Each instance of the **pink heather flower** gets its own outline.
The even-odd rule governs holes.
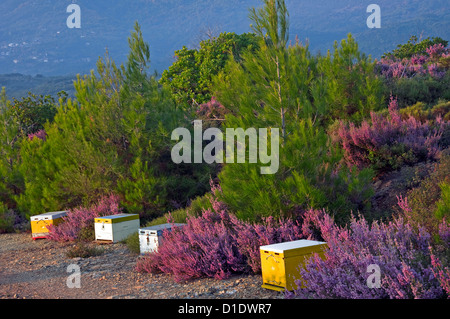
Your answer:
[[[401,217],[385,223],[377,221],[370,224],[363,217],[353,218],[348,226],[340,227],[333,223],[331,218],[322,211],[308,213],[309,224],[320,236],[313,239],[326,241],[328,246],[323,259],[315,255],[307,259],[305,267],[300,270],[301,276],[297,281],[298,288],[288,295],[288,297],[327,299],[366,299],[443,298],[448,297],[449,269],[442,267],[437,258],[431,254],[429,248],[432,243],[432,236],[422,228],[416,229]],[[370,273],[367,272],[368,266],[373,264],[379,265],[380,271],[381,286],[377,288],[371,288],[366,284]],[[301,283],[305,284],[306,288],[300,288]]]
[[[56,226],[51,225],[49,228],[50,233],[48,237],[50,240],[59,241],[73,241],[77,239],[81,230],[87,227],[94,227],[94,219],[97,217],[120,214],[121,210],[119,207],[119,197],[113,194],[109,196],[103,197],[95,204],[90,207],[81,207],[69,210],[66,217],[63,217],[63,223],[59,224]]]
[[[440,44],[436,44],[426,49],[426,51],[429,56],[432,60],[438,59],[446,50],[442,43],[438,43]]]
[[[43,129],[33,133],[29,134],[28,137],[29,140],[34,140],[32,139],[37,138],[44,141],[46,140],[46,135],[47,137],[46,131]]]
[[[397,161],[402,164],[413,164],[420,161],[427,160],[433,160],[439,157],[440,152],[442,151],[439,142],[443,133],[450,123],[447,121],[436,120],[432,126],[428,121],[423,123],[413,117],[403,120],[400,116],[396,99],[392,97],[389,104],[389,116],[384,116],[380,114],[371,113],[371,121],[363,121],[358,128],[353,122],[348,124],[341,122],[337,130],[337,135],[334,140],[335,143],[340,143],[344,151],[344,157],[348,166],[355,165],[360,168],[376,165],[377,169],[384,170],[396,169]],[[396,162],[391,160],[396,158]]]
[[[244,222],[228,212],[226,206],[215,198],[212,192],[210,199],[213,209],[202,210],[201,216],[194,216],[188,215],[185,226],[168,232],[164,232],[164,245],[160,247],[156,253],[148,254],[139,258],[136,267],[136,271],[155,273],[161,272],[171,274],[176,281],[181,281],[194,278],[205,277],[212,277],[218,279],[225,279],[234,274],[245,273],[257,273],[261,271],[261,265],[259,247],[263,245],[286,241],[296,240],[302,238],[302,230],[298,222],[287,219],[276,220],[272,217],[264,219],[261,224],[257,224]]]

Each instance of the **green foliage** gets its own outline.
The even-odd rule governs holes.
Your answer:
[[[385,94],[388,98],[390,94],[396,97],[400,108],[413,105],[419,102],[422,102],[428,105],[434,105],[441,99],[450,100],[450,72],[447,72],[445,76],[441,79],[437,79],[430,76],[417,76],[413,78],[404,78],[388,81],[385,88]]]
[[[439,185],[441,190],[441,197],[436,206],[435,215],[436,219],[440,220],[444,219],[448,220],[450,216],[450,182],[444,182]]]
[[[430,107],[425,104],[421,102],[417,102],[416,104],[400,109],[399,112],[403,118],[401,119],[406,119],[411,116],[418,120],[422,122],[429,121],[433,121],[437,119],[435,118],[441,117],[442,120],[446,121],[450,121],[450,102],[445,101],[441,100],[434,106]]]
[[[27,136],[38,131],[43,129],[46,122],[52,122],[57,111],[57,107],[54,99],[51,95],[43,96],[44,95],[37,96],[29,92],[27,97],[23,97],[19,100],[14,98],[10,107],[14,120],[17,123],[19,132],[23,136]],[[58,95],[64,100],[68,95],[64,92],[60,92]]]
[[[419,42],[417,36],[412,35],[406,44],[399,44],[396,49],[391,52],[386,53],[381,57],[386,58],[390,58],[394,57],[399,59],[410,58],[415,55],[420,54],[424,54],[426,51],[426,49],[436,44],[442,44],[445,48],[448,44],[448,41],[444,40],[439,37],[434,37],[430,39],[429,37]]]
[[[337,119],[347,119],[358,122],[369,116],[371,111],[375,111],[380,110],[383,104],[383,88],[381,80],[375,76],[374,70],[375,66],[375,62],[369,57],[359,51],[358,45],[350,33],[346,39],[341,41],[340,46],[335,42],[333,55],[329,51],[326,57],[320,58],[319,67],[319,72],[324,78],[325,101],[328,106],[327,114],[324,118],[328,124]]]
[[[0,200],[0,234],[5,233],[12,232],[14,228],[14,217],[10,212],[6,205],[4,205]]]
[[[241,53],[246,50],[253,50],[257,45],[257,39],[252,33],[246,33],[239,35],[232,33],[222,33],[217,37],[211,38],[200,42],[200,49],[189,49],[184,46],[181,50],[176,51],[175,55],[177,59],[169,68],[162,73],[160,83],[169,88],[178,104],[184,105],[201,104],[209,101],[212,97],[210,89],[212,77],[222,70],[229,58],[239,61]]]
[[[117,67],[107,54],[104,59],[100,58],[97,64],[97,74],[92,71],[90,75],[83,78],[79,77],[75,85],[76,91],[76,100],[69,99],[61,103],[53,123],[46,125],[47,139],[43,141],[35,139],[23,141],[21,151],[22,160],[21,171],[25,179],[26,191],[19,195],[17,201],[21,209],[31,215],[51,210],[67,208],[91,204],[101,197],[113,192],[121,196],[123,206],[127,212],[138,213],[144,218],[152,218],[171,208],[173,203],[178,199],[177,206],[186,204],[185,193],[180,192],[183,185],[189,184],[190,193],[205,191],[201,184],[205,179],[203,174],[208,175],[209,170],[201,165],[197,167],[192,166],[187,173],[183,172],[169,164],[171,144],[170,133],[174,128],[187,125],[185,113],[176,107],[165,90],[160,88],[155,78],[147,74],[149,54],[148,45],[144,42],[139,25],[135,25],[135,30],[129,38],[130,52],[126,65]],[[197,185],[199,189],[193,189],[192,185]]]
[[[10,103],[7,99],[5,90],[3,87],[0,97],[0,203],[6,204],[8,208],[15,208],[14,196],[19,193],[20,193],[23,187],[22,177],[17,168],[19,160],[19,142],[21,138],[20,130]]]
[[[139,234],[140,233],[136,232],[132,234],[125,239],[124,238],[124,242],[130,251],[136,254],[140,254],[140,247]]]
[[[450,155],[447,151],[436,165],[428,177],[422,180],[419,186],[414,188],[407,193],[408,203],[411,209],[409,213],[411,220],[427,228],[431,233],[436,234],[438,230],[438,225],[442,220],[444,218],[449,218],[449,200],[450,168]]]

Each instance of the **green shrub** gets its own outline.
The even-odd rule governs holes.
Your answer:
[[[427,178],[422,181],[419,186],[409,191],[406,195],[411,212],[407,213],[410,220],[426,227],[428,231],[434,234],[438,232],[437,226],[442,220],[442,218],[449,218],[449,207],[448,203],[450,178],[450,155],[448,151],[441,157],[439,162],[435,165],[434,169]]]
[[[0,202],[0,233],[8,233],[13,231],[14,229],[14,225],[15,219],[13,214],[11,214],[12,211],[6,207],[7,206]]]
[[[126,245],[130,251],[136,254],[140,254],[140,249],[139,234],[140,233],[136,232],[132,234],[125,239],[123,241]]]
[[[102,248],[80,241],[74,245],[69,248],[66,252],[66,256],[69,258],[78,258],[76,257],[84,258],[88,258],[93,256],[97,256],[102,254],[104,250]]]
[[[450,72],[447,72],[445,76],[441,79],[437,79],[431,76],[418,76],[411,78],[392,79],[387,82],[385,88],[385,96],[388,98],[390,94],[396,97],[400,108],[402,108],[413,105],[419,102],[429,105],[433,105],[439,102],[439,99],[450,100]]]
[[[210,199],[212,194],[208,193],[200,197],[195,198],[186,208],[181,208],[171,212],[169,212],[160,217],[154,219],[148,222],[145,227],[153,226],[167,223],[169,221],[176,223],[185,223],[187,218],[188,214],[192,216],[200,216],[203,210],[206,210],[212,208]]]
[[[383,57],[394,57],[399,59],[410,58],[415,55],[421,54],[425,54],[427,49],[432,46],[436,44],[442,44],[445,48],[448,44],[448,41],[444,40],[439,37],[426,38],[419,42],[417,36],[412,35],[406,44],[401,44],[397,45],[397,48],[390,52],[384,54]]]
[[[450,121],[450,101],[445,101],[440,100],[435,106],[432,107],[431,112],[434,117],[441,116],[444,121]]]
[[[235,61],[239,61],[241,53],[246,50],[254,50],[257,46],[257,39],[253,33],[246,33],[239,35],[232,33],[222,33],[217,37],[212,38],[199,42],[200,49],[187,49],[185,46],[180,50],[175,51],[176,60],[168,69],[164,71],[159,82],[170,90],[178,104],[185,105],[200,104],[208,102],[211,98],[211,83],[212,77],[220,72],[224,67],[228,59],[232,57]]]

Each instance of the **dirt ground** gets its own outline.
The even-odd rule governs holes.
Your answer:
[[[103,253],[98,256],[94,256],[87,258],[70,258],[65,254],[73,243],[58,243],[43,239],[34,241],[29,233],[15,233],[13,234],[0,234],[0,299],[280,299],[284,298],[283,294],[278,292],[261,288],[262,281],[261,276],[238,276],[225,280],[218,280],[207,278],[178,283],[165,274],[154,275],[137,273],[134,269],[138,256],[128,250],[127,246],[121,243],[101,245]],[[76,283],[73,270],[70,265],[76,265],[80,272],[80,287],[68,287]]]

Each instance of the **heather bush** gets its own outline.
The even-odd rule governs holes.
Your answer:
[[[63,217],[63,222],[56,226],[52,225],[48,226],[49,232],[48,239],[56,241],[94,240],[94,219],[98,217],[120,214],[121,210],[119,207],[119,198],[115,195],[111,195],[109,196],[103,197],[95,204],[89,207],[79,207],[68,211],[67,216]]]
[[[439,157],[442,149],[439,143],[441,137],[443,133],[449,127],[449,121],[444,121],[439,116],[433,124],[426,121],[422,123],[412,116],[407,119],[401,119],[396,100],[391,97],[391,101],[389,105],[389,115],[385,116],[371,112],[371,122],[363,121],[359,127],[356,126],[352,123],[347,124],[342,121],[333,140],[340,142],[344,150],[344,157],[349,166],[355,165],[360,168],[367,167],[372,167],[379,172],[384,172],[397,169],[403,165],[411,165],[422,161],[435,160]]]
[[[310,238],[320,239],[326,241],[328,245],[324,259],[315,255],[308,260],[305,267],[301,271],[301,277],[296,282],[299,288],[286,295],[290,297],[309,298],[335,298],[358,299],[386,298],[397,299],[422,298],[443,298],[448,297],[448,268],[444,267],[446,260],[440,263],[439,258],[445,257],[449,250],[448,241],[441,243],[437,250],[444,253],[437,255],[430,248],[433,243],[430,233],[420,227],[416,229],[406,220],[399,218],[384,223],[377,221],[371,225],[362,217],[357,218],[353,217],[348,227],[340,227],[335,224],[332,218],[323,211],[316,211],[310,210],[306,219],[305,228],[310,230]],[[368,265],[376,264],[380,270],[380,288],[369,288],[368,280],[372,272],[368,271]],[[441,223],[441,238],[448,238],[448,223]]]
[[[402,54],[387,54],[378,61],[375,70],[376,73],[381,76],[385,84],[385,93],[397,96],[399,104],[401,108],[420,102],[432,105],[440,99],[450,99],[450,74],[449,70],[450,50],[447,46],[447,41],[436,41],[421,41],[420,49],[406,50],[414,53]]]
[[[218,212],[211,210],[205,210],[202,215],[198,217],[190,216],[187,219],[187,225],[181,228],[175,228],[170,232],[164,231],[164,245],[159,248],[157,253],[149,254],[139,259],[136,267],[138,271],[143,271],[152,273],[160,271],[161,272],[172,274],[175,280],[179,281],[206,276],[221,279],[227,278],[234,272],[243,272],[247,271],[244,256],[240,254],[235,245],[229,229],[231,222],[229,214],[224,210],[220,209]]]
[[[204,103],[200,105],[196,111],[197,119],[202,120],[204,129],[211,127],[220,127],[222,123],[225,119],[226,114],[230,112],[213,96],[210,101]]]
[[[34,138],[37,138],[41,140],[45,141],[46,137],[46,133],[44,129],[39,130],[39,131],[28,134],[28,139],[31,140]]]
[[[430,46],[425,49],[425,52],[419,52],[409,57],[400,58],[393,55],[382,57],[378,63],[378,71],[383,76],[387,78],[412,78],[417,76],[426,75],[439,79],[443,77],[446,73],[446,66],[440,64],[440,60],[448,57],[450,53],[450,49],[445,47],[441,42]]]
[[[154,273],[159,272],[169,273],[178,281],[202,277],[213,277],[219,279],[227,278],[234,274],[241,273],[260,273],[260,261],[259,246],[290,240],[295,240],[301,238],[301,228],[297,222],[289,220],[276,220],[269,217],[259,224],[242,222],[235,215],[228,213],[226,206],[211,196],[212,209],[204,209],[199,216],[188,215],[186,221],[187,225],[164,232],[164,245],[160,247],[156,253],[148,254],[139,258],[136,267],[137,271]]]

